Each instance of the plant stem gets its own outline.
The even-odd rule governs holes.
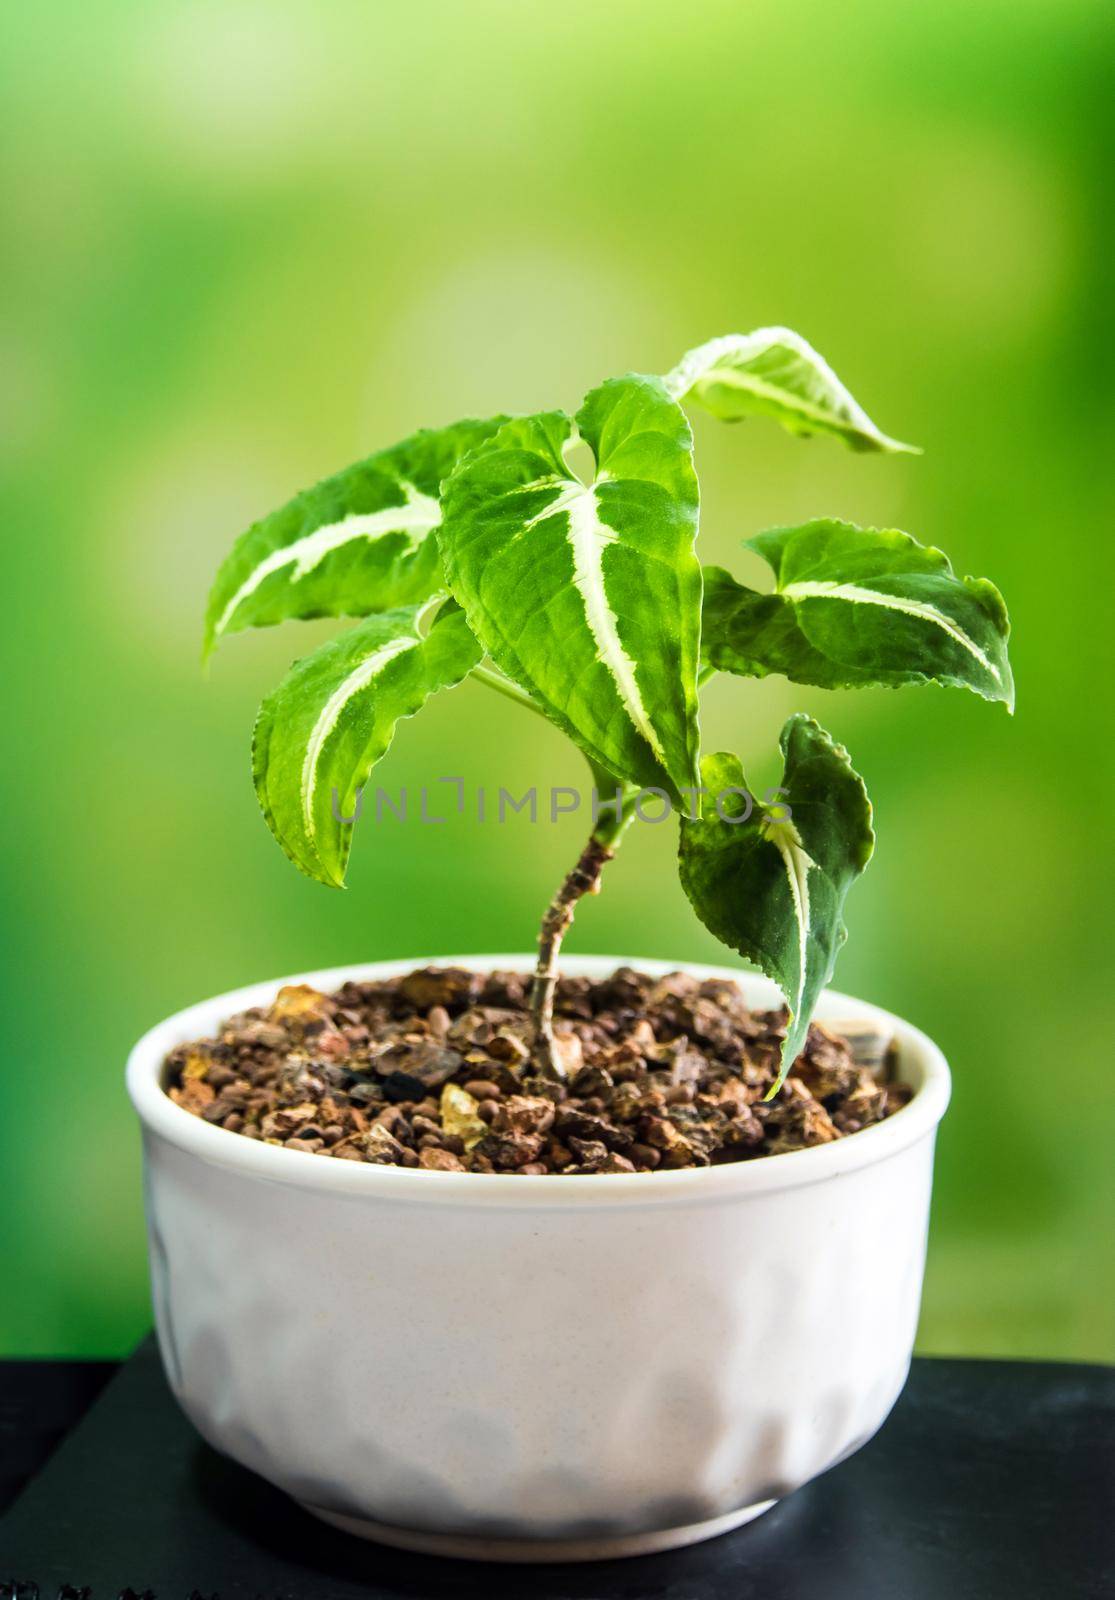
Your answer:
[[[621,784],[619,800],[602,811],[575,865],[566,877],[548,906],[541,925],[537,960],[530,1000],[536,1060],[544,1073],[559,1080],[565,1075],[556,1051],[553,1029],[553,1005],[558,973],[557,964],[562,942],[574,919],[577,904],[584,895],[599,893],[603,868],[611,859],[634,814],[634,803],[640,792],[636,786]],[[597,794],[603,793],[602,781],[609,777],[590,761]]]
[[[542,921],[539,938],[538,955],[530,999],[530,1008],[534,1032],[534,1048],[538,1063],[544,1073],[560,1080],[565,1076],[556,1054],[553,1027],[553,1004],[557,978],[557,960],[563,939],[573,920],[577,903],[586,894],[598,894],[602,869],[615,852],[594,834],[589,838],[576,864],[566,877],[548,907]]]
[[[516,703],[541,715],[540,709],[526,692],[497,670],[481,665],[472,669],[470,676]]]
[[[563,940],[574,919],[577,904],[584,895],[599,893],[602,869],[611,858],[634,815],[634,806],[641,790],[635,785],[621,783],[589,758],[599,816],[575,866],[567,875],[547,908],[540,929],[538,955],[530,999],[535,1058],[543,1073],[559,1080],[565,1076],[556,1052],[553,1030],[553,1007],[557,976],[557,962]],[[471,676],[513,701],[541,715],[540,710],[531,697],[497,670],[481,665],[473,669]]]

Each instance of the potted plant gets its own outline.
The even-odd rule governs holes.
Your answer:
[[[699,689],[716,671],[830,687],[942,682],[1012,705],[1006,607],[989,581],[956,577],[944,555],[905,534],[823,519],[754,536],[774,583],[760,594],[695,555],[699,500],[687,406],[733,422],[757,415],[867,451],[898,451],[805,340],[782,328],[702,344],[664,377],[626,375],[593,389],[578,412],[472,420],[417,434],[325,481],[247,531],[220,570],[208,605],[206,651],[228,633],[294,618],[358,617],[360,622],[295,665],[260,710],[252,749],[255,785],[267,823],[294,864],[323,884],[342,885],[365,786],[402,720],[468,676],[557,725],[588,759],[594,826],[542,919],[537,956],[351,968],[224,995],[168,1019],[135,1047],[128,1083],[144,1129],[152,1276],[159,1339],[171,1387],[204,1436],[337,1525],[406,1547],[480,1557],[581,1559],[673,1547],[738,1525],[865,1442],[888,1414],[908,1369],[920,1292],[935,1128],[948,1102],[948,1069],[933,1043],[900,1019],[825,991],[844,932],[843,902],[874,848],[871,805],[845,750],[808,716],[786,722],[781,785],[757,800],[734,753],[699,756]],[[764,976],[643,962],[638,973],[592,957],[557,965],[563,934],[645,805],[679,813],[681,882],[700,920]]]

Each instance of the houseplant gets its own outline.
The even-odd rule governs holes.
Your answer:
[[[869,1437],[894,1402],[910,1355],[923,1255],[933,1130],[947,1100],[947,1069],[928,1040],[890,1017],[912,1101],[899,1115],[838,1144],[707,1171],[638,1172],[610,1184],[582,1175],[524,1177],[357,1167],[254,1144],[182,1114],[159,1087],[163,1056],[236,1010],[242,994],[207,1003],[154,1030],[133,1054],[129,1080],[146,1129],[156,1315],[171,1383],[205,1435],[334,1521],[400,1543],[467,1554],[590,1556],[677,1544],[738,1524]],[[858,450],[896,450],[804,340],[777,328],[700,345],[663,378],[629,375],[593,389],[578,412],[470,421],[416,435],[321,484],[247,531],[216,578],[207,619],[207,651],[226,633],[294,618],[355,615],[365,620],[298,663],[261,707],[252,762],[263,814],[291,860],[322,883],[342,884],[363,788],[402,719],[469,675],[556,723],[589,760],[595,826],[543,918],[530,998],[529,1067],[537,1082],[562,1080],[567,1063],[553,1023],[558,951],[580,896],[592,890],[648,792],[679,811],[681,883],[702,922],[767,975],[748,996],[786,1002],[768,1101],[781,1095],[815,1013],[847,1018],[850,1003],[822,994],[844,935],[843,900],[872,853],[871,805],[845,751],[809,717],[793,716],[782,733],[783,782],[757,801],[734,754],[698,755],[698,689],[716,671],[835,687],[939,681],[1012,704],[1005,606],[989,582],[956,577],[944,556],[903,533],[820,520],[751,540],[774,572],[774,592],[760,595],[695,558],[699,493],[685,404],[729,420],[770,415],[794,432],[832,434]],[[592,453],[587,480],[569,462],[577,445]],[[419,1411],[397,1404],[399,1382],[423,1397]],[[368,1371],[363,1337],[374,1329],[380,1357]]]

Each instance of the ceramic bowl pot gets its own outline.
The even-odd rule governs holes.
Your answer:
[[[948,1066],[933,1042],[897,1017],[831,992],[817,1011],[823,1021],[875,1017],[893,1032],[910,1103],[886,1121],[837,1142],[740,1164],[629,1175],[528,1176],[457,1174],[340,1162],[245,1139],[189,1115],[164,1094],[163,1059],[175,1044],[214,1033],[229,1015],[274,999],[273,981],[210,999],[160,1023],[134,1047],[127,1084],[143,1128],[151,1272],[158,1339],[170,1386],[203,1438],[338,1527],[408,1549],[486,1559],[592,1559],[678,1547],[742,1524],[869,1441],[891,1410],[908,1372],[922,1283],[935,1131],[949,1098]],[[284,980],[333,989],[346,979],[381,979],[413,969],[414,961],[352,967]],[[734,970],[685,966],[699,976],[737,979],[754,1006],[779,1004],[772,986]],[[568,974],[607,976],[617,957],[566,960]],[[475,969],[531,968],[530,957],[456,958]],[[658,975],[680,964],[632,962]]]

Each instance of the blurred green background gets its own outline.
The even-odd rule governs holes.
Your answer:
[[[859,0],[753,0],[400,3],[246,0],[182,5],[89,0],[7,8],[1,26],[5,306],[0,341],[9,756],[4,879],[3,1353],[122,1353],[148,1325],[136,1131],[120,1083],[125,1050],[140,1030],[190,1001],[258,978],[348,960],[531,947],[540,907],[577,848],[582,824],[363,828],[347,894],[317,888],[286,864],[256,812],[247,742],[257,699],[325,628],[297,626],[229,641],[204,682],[197,657],[207,581],[241,527],[306,484],[427,422],[575,402],[594,381],[631,368],[659,372],[708,335],[785,321],[815,342],[884,429],[924,445],[924,459],[855,457],[835,444],[696,419],[706,557],[747,571],[737,542],[762,527],[825,513],[908,529],[1002,586],[1014,618],[1017,717],[954,690],[841,694],[720,680],[707,697],[706,745],[739,748],[756,779],[774,780],[776,731],[792,708],[809,709],[848,744],[877,804],[880,850],[853,900],[838,985],[903,1013],[935,1035],[953,1062],[957,1091],[943,1134],[920,1347],[925,1351],[1114,1359],[1110,945],[1111,669],[1106,555],[1114,502],[1112,304],[1115,12],[1102,0]],[[471,684],[439,699],[400,734],[382,782],[580,783],[578,758],[537,721]],[[571,949],[730,961],[695,922],[675,882],[671,829],[643,828],[579,918]]]

